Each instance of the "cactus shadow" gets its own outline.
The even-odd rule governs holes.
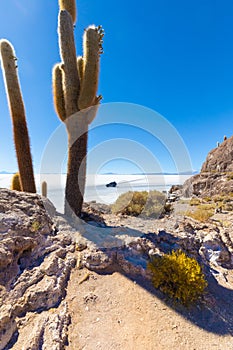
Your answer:
[[[220,335],[233,335],[233,290],[221,286],[213,276],[211,272],[212,268],[206,264],[204,266],[205,275],[208,282],[208,287],[204,299],[191,307],[187,308],[178,303],[175,303],[169,299],[161,292],[153,287],[151,281],[147,278],[143,277],[139,274],[131,273],[130,269],[123,270],[117,262],[109,269],[97,273],[102,274],[111,274],[115,272],[119,272],[129,279],[138,283],[141,287],[145,289],[153,295],[162,300],[166,305],[174,310],[190,322],[206,331]],[[129,239],[135,240],[135,236],[148,239],[153,242],[157,235],[151,233],[145,234],[139,231],[128,227],[114,226],[107,226],[104,228],[92,229],[86,232],[82,232],[85,238],[93,242],[105,254],[112,258],[113,254],[123,253],[124,256],[129,256],[130,263],[134,265],[134,258],[131,254],[131,247],[125,244],[125,235],[129,236]],[[167,253],[179,247],[180,239],[165,231],[159,233],[161,239],[165,234],[172,244],[168,244],[162,241],[159,245],[159,249],[165,253]],[[147,253],[143,253],[135,258],[135,266],[139,264],[145,270],[149,257]],[[104,243],[108,242],[104,247]],[[93,231],[96,234],[92,235]],[[121,240],[121,234],[123,235]]]

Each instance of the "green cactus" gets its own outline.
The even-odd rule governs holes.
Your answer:
[[[99,57],[102,52],[103,32],[102,27],[98,27],[92,26],[86,29],[84,35],[84,55],[77,58],[73,32],[74,12],[76,15],[75,1],[65,1],[59,1],[60,8],[58,29],[60,53],[62,64],[56,64],[53,69],[53,91],[55,108],[59,117],[66,125],[69,146],[68,153],[67,175],[65,195],[65,214],[71,216],[75,214],[80,217],[83,201],[86,176],[86,161],[87,149],[88,125],[95,117],[101,97],[96,95],[98,86],[99,64]]]
[[[47,197],[47,182],[45,181],[43,181],[41,185],[41,193],[43,197]]]
[[[36,189],[33,170],[31,153],[30,148],[30,144],[26,120],[25,111],[23,100],[21,92],[20,85],[17,73],[16,56],[13,48],[11,44],[6,40],[0,40],[0,49],[3,73],[4,77],[5,85],[13,126],[14,141],[15,145],[22,190],[22,191],[35,193]]]
[[[20,176],[18,172],[14,174],[12,178],[11,185],[11,190],[22,191],[21,186],[20,180]]]

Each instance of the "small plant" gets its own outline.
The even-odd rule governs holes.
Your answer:
[[[130,191],[120,195],[116,201],[112,206],[112,212],[115,214],[120,214],[133,216],[137,216],[141,214],[147,217],[159,217],[164,211],[164,207],[166,199],[165,195],[158,191],[154,190],[149,192],[145,191],[139,192],[138,191],[134,192]]]
[[[166,254],[161,257],[159,256],[154,256],[148,264],[148,268],[152,273],[152,281],[154,286],[170,297],[175,301],[179,301],[187,307],[199,299],[204,293],[207,283],[201,267],[195,259],[188,257],[185,253],[180,250],[177,251],[174,251],[170,254]]]
[[[216,208],[216,204],[214,203],[209,203],[207,204],[199,204],[197,207],[198,209],[203,210],[208,210],[206,211],[214,210]]]
[[[228,181],[233,180],[233,172],[229,172],[231,173],[228,173],[227,179]]]
[[[31,231],[34,232],[38,231],[39,230],[41,225],[40,224],[38,221],[34,221],[31,226]]]
[[[11,190],[22,191],[20,181],[20,176],[18,172],[14,174],[12,178],[11,185]]]
[[[196,220],[203,222],[207,221],[210,217],[214,215],[214,210],[207,210],[199,208],[198,208],[194,211],[189,211],[185,212],[185,215],[190,217]]]
[[[207,202],[212,202],[212,198],[210,197],[205,197],[204,196],[203,201],[209,203]]]
[[[233,203],[228,203],[228,202],[223,205],[223,210],[229,211],[233,211]]]
[[[191,206],[195,206],[200,204],[201,202],[202,201],[198,198],[192,198],[191,197],[189,205],[190,204]]]

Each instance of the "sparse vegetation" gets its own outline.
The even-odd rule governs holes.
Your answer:
[[[208,210],[200,208],[198,208],[194,211],[188,211],[184,213],[185,215],[190,217],[196,220],[203,222],[207,221],[210,217],[214,215],[214,210]]]
[[[175,301],[179,301],[187,307],[199,299],[204,293],[207,283],[201,267],[195,259],[188,257],[185,253],[180,250],[174,251],[170,254],[166,254],[162,257],[156,256],[152,258],[151,262],[148,263],[148,268],[152,273],[152,281],[154,286],[170,297]]]
[[[143,216],[156,218],[160,216],[164,210],[166,198],[164,194],[158,191],[154,190],[149,192],[145,191],[140,192],[136,191],[137,192],[130,191],[119,196],[115,203],[112,206],[112,212],[115,214],[119,214],[135,216],[142,214]]]
[[[210,197],[204,197],[203,200],[205,202],[212,202],[212,198]]]
[[[216,208],[216,204],[214,203],[209,203],[207,204],[200,204],[196,207],[199,209],[202,210],[209,210],[207,211],[214,210]]]
[[[231,180],[233,180],[233,172],[229,172],[231,173],[228,173],[227,179],[230,181]]]
[[[191,206],[195,206],[200,204],[201,202],[202,201],[198,198],[191,198],[189,203]]]
[[[41,225],[40,224],[38,221],[34,221],[31,226],[31,231],[34,232],[38,231],[39,230]]]

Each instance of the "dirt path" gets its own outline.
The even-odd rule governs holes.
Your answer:
[[[97,349],[112,350],[163,350],[167,349],[194,350],[206,350],[219,349],[229,350],[233,349],[233,336],[228,334],[224,336],[206,331],[188,320],[169,306],[164,303],[162,299],[154,295],[138,284],[117,272],[107,275],[98,275],[85,269],[81,270],[77,268],[73,270],[67,290],[67,295],[66,299],[71,314],[72,322],[69,328],[69,345],[65,348],[68,350],[93,350]]]

